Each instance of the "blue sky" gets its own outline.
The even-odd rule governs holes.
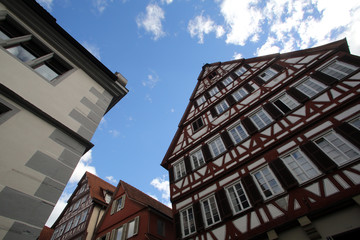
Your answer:
[[[57,23],[62,27],[112,71],[117,71],[127,78],[129,92],[103,119],[92,140],[96,146],[82,158],[47,224],[50,226],[65,204],[85,170],[89,171],[116,185],[119,180],[123,180],[169,206],[168,173],[160,164],[177,129],[178,124],[187,105],[203,64],[242,58],[249,58],[261,55],[298,50],[320,45],[346,37],[352,53],[360,55],[360,4],[358,0],[342,0],[340,5],[336,0],[169,0],[85,0],[81,1],[61,0],[36,0],[57,19]]]

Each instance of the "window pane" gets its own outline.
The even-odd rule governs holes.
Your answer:
[[[241,76],[245,71],[246,73],[246,68],[245,67],[241,67],[235,71],[235,73],[237,76]]]
[[[248,94],[243,88],[241,88],[239,89],[231,95],[236,99],[234,100],[239,101],[243,98]]]
[[[233,83],[233,80],[230,76],[228,77],[222,81],[225,86],[231,83],[232,81]]]
[[[203,201],[202,203],[205,219],[207,227],[208,226],[209,226],[219,221],[220,221],[220,219],[218,211],[216,204],[215,198],[213,196],[208,199]]]
[[[357,69],[356,67],[349,64],[337,61],[336,61],[320,71],[326,74],[339,80],[345,77],[350,74]]]
[[[350,122],[350,124],[359,130],[360,130],[360,117],[359,117],[355,119]]]
[[[6,34],[2,31],[0,29],[0,39],[6,40],[10,39],[7,34]]]
[[[209,90],[209,95],[211,96],[213,96],[220,91],[218,89],[217,87],[213,87],[213,88]]]
[[[200,97],[196,100],[198,105],[200,105],[206,101],[205,97],[203,96]]]
[[[246,132],[243,127],[240,124],[238,125],[237,126],[233,128],[229,131],[232,137],[235,142],[235,143],[239,143],[240,142],[248,136]]]
[[[28,51],[21,46],[19,45],[20,46],[11,47],[6,49],[6,50],[19,59],[24,62],[26,62],[35,59],[36,57]]]
[[[259,129],[261,129],[270,124],[272,121],[264,111],[262,108],[261,110],[256,113],[250,117],[254,123],[257,127]]]
[[[219,155],[226,150],[224,145],[221,139],[219,138],[218,138],[213,141],[209,143],[209,146],[211,151],[213,155],[213,157],[215,157]]]
[[[229,107],[226,101],[225,100],[221,102],[215,107],[218,114],[220,114],[227,110]]]
[[[236,183],[236,184],[228,188],[227,190],[230,197],[230,201],[233,207],[234,212],[237,213],[249,207],[250,206],[248,202],[247,198],[242,188],[240,183]]]
[[[282,190],[279,184],[269,169],[269,167],[267,166],[263,168],[254,173],[254,176],[261,189],[261,190],[266,198],[270,197],[278,193],[282,192]]]
[[[35,68],[34,69],[34,70],[45,78],[50,81],[57,77],[58,76],[59,76],[58,74],[45,64],[39,66]]]
[[[190,208],[181,212],[181,217],[182,225],[183,235],[186,236],[194,232],[195,232],[195,224],[193,215],[193,211],[192,208]]]
[[[192,156],[190,156],[193,164],[193,168],[195,169],[201,166],[205,163],[201,150],[198,151],[194,153],[190,155]]]
[[[123,231],[123,227],[121,227],[117,229],[116,236],[116,240],[121,240],[122,238]]]
[[[269,80],[278,73],[278,72],[271,68],[269,68],[267,69],[258,76],[265,81],[265,82]]]
[[[325,86],[313,79],[309,78],[306,80],[296,87],[296,88],[307,96],[311,98],[312,97],[326,88]]]

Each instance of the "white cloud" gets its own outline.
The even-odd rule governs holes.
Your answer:
[[[218,38],[222,37],[225,33],[225,32],[224,28],[220,25],[216,25],[212,19],[208,16],[204,17],[201,13],[201,15],[197,16],[193,19],[189,21],[188,28],[189,34],[190,32],[191,37],[195,37],[195,36],[200,40],[197,42],[201,44],[204,43],[204,34],[210,34],[211,32],[215,32],[216,36],[216,38]]]
[[[95,167],[90,165],[92,162],[92,150],[90,150],[85,154],[83,155],[75,169],[69,181],[70,184],[78,182],[84,174],[87,171],[94,174],[95,176],[96,174],[97,176]]]
[[[94,56],[99,60],[101,60],[100,51],[99,46],[98,48],[95,44],[91,44],[85,41],[82,45]]]
[[[170,110],[171,113],[174,113],[175,111],[174,107],[173,109],[172,107]]]
[[[150,184],[154,187],[159,191],[161,192],[161,202],[170,207],[171,207],[170,196],[170,190],[169,181],[165,179],[167,177],[165,176],[161,177],[158,177],[152,180]]]
[[[142,85],[145,87],[149,87],[150,89],[154,88],[159,81],[159,77],[156,72],[151,70],[151,74],[148,74],[147,79],[142,81]]]
[[[97,10],[100,14],[104,12],[104,11],[107,7],[109,4],[109,2],[113,2],[113,0],[93,0],[93,5]]]
[[[234,52],[233,59],[241,59],[242,58],[242,54],[240,53]]]
[[[152,103],[152,99],[150,95],[148,93],[147,95],[146,93],[145,98],[148,102]]]
[[[112,176],[106,176],[105,178],[112,184],[116,184],[118,181]]]
[[[165,3],[170,4],[174,1],[172,0],[161,0],[161,3],[164,4]]]
[[[52,10],[53,0],[36,0],[39,4],[47,10],[50,11]]]
[[[163,31],[162,22],[165,18],[165,14],[162,8],[160,7],[156,4],[149,4],[146,8],[146,14],[142,13],[141,13],[137,16],[136,21],[138,28],[142,27],[146,30],[145,31],[149,32],[154,35],[153,36],[153,40],[157,40],[162,37],[165,36],[165,32]]]
[[[109,133],[110,134],[114,137],[118,137],[120,134],[121,133],[117,130],[113,129],[114,130],[110,130],[108,131]]]

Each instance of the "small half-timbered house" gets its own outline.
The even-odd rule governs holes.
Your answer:
[[[204,65],[180,124],[161,165],[169,171],[171,200],[177,239],[215,240],[234,239],[353,239],[360,234],[360,69],[360,58],[351,54],[345,39],[318,47],[292,52]]]

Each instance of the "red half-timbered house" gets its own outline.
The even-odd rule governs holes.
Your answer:
[[[322,46],[293,52],[204,65],[180,124],[161,165],[169,171],[171,196],[177,239],[221,240],[230,239],[347,239],[360,235],[360,86],[360,58],[350,54],[347,43],[345,39]]]
[[[171,209],[163,204],[123,181],[120,181],[112,199],[92,239],[95,240],[122,240],[126,239],[141,240],[171,240],[175,238],[172,214]]]

